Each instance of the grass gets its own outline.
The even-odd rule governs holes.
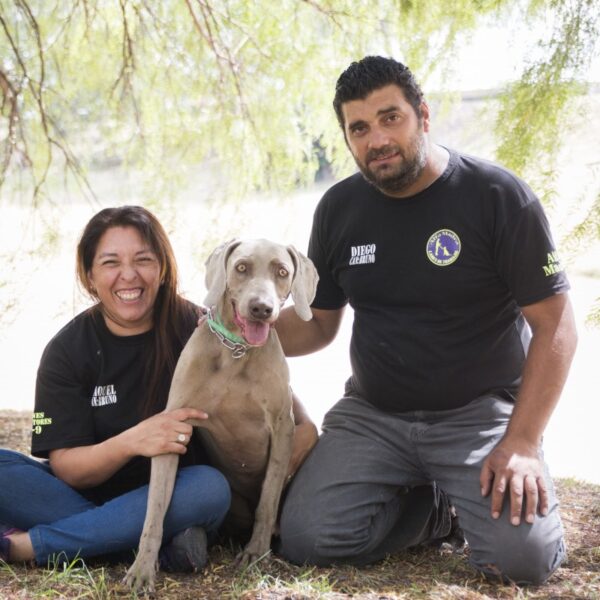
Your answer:
[[[486,600],[490,599],[549,600],[559,599],[576,600],[600,600],[600,486],[571,479],[558,479],[556,484],[569,552],[568,558],[545,585],[535,588],[523,588],[491,582],[481,576],[469,566],[467,556],[428,548],[416,548],[363,568],[344,566],[332,568],[297,567],[271,555],[247,569],[239,571],[233,566],[236,549],[228,545],[211,547],[209,564],[202,574],[177,575],[158,572],[155,597],[170,600],[229,599],[252,600],[421,600]],[[108,565],[101,562],[76,560],[48,569],[37,568],[30,565],[8,565],[0,562],[0,600],[60,599],[64,598],[102,600],[123,599],[136,597],[121,582],[128,568],[127,564]],[[26,416],[20,421],[9,414],[12,423],[0,422],[0,443],[26,451],[26,435],[20,436],[18,425],[29,425],[31,417]]]
[[[33,567],[9,565],[0,561],[0,597],[5,598],[88,598],[96,600],[114,597],[109,589],[106,574],[106,570],[103,566],[92,570],[80,559],[76,559],[67,563],[47,569],[38,569]]]
[[[342,600],[350,599],[377,600],[461,599],[467,600],[508,599],[600,599],[600,487],[574,480],[557,480],[557,486],[569,550],[569,558],[544,586],[536,588],[523,588],[491,582],[483,578],[469,566],[466,556],[427,548],[420,548],[405,552],[364,568],[346,566],[331,568],[297,567],[271,555],[246,570],[237,571],[233,564],[235,550],[228,546],[214,546],[210,552],[210,562],[204,573],[196,575],[178,575],[158,573],[156,597],[171,600],[203,599],[280,600],[304,600],[309,599]],[[94,561],[75,560],[65,566],[49,569],[4,564],[0,569],[0,599],[63,598],[118,599],[134,597],[121,581],[127,569],[127,564],[107,565]]]

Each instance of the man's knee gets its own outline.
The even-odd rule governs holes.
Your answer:
[[[340,563],[361,566],[373,561],[373,552],[380,540],[372,534],[368,523],[349,522],[341,515],[322,507],[322,510],[313,510],[303,503],[288,502],[284,504],[280,521],[280,543],[277,550],[287,560],[295,564],[309,564],[322,567]]]
[[[304,503],[297,503],[291,500],[288,496],[282,508],[280,520],[280,539],[277,551],[287,560],[295,564],[311,564],[319,566],[326,566],[331,563],[318,553],[320,523],[318,521],[320,515],[309,515],[305,509]]]
[[[316,551],[318,541],[314,531],[305,529],[292,532],[282,527],[280,541],[277,551],[285,560],[297,565],[309,564],[319,566],[328,566],[332,563]]]
[[[538,535],[521,535],[517,541],[514,536],[497,536],[493,542],[493,547],[488,548],[486,552],[471,552],[471,563],[488,577],[500,579],[505,582],[510,582],[522,585],[542,585],[558,567],[566,556],[565,545],[562,536],[549,539]]]
[[[299,524],[291,525],[288,520],[281,520],[281,539],[278,551],[285,559],[294,564],[309,564],[321,567],[342,563],[346,564],[361,565],[366,563],[365,556],[365,544],[359,540],[353,539],[343,535],[338,530],[324,527],[320,524],[315,524],[313,519],[310,527]]]

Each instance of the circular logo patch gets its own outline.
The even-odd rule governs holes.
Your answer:
[[[428,257],[431,262],[438,266],[447,266],[455,262],[459,256],[461,248],[461,244],[460,239],[457,234],[450,230],[446,229],[442,229],[430,236],[426,246],[426,252]]]

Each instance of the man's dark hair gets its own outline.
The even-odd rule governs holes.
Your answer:
[[[415,111],[417,117],[421,117],[420,105],[423,101],[423,94],[410,69],[401,63],[389,58],[378,56],[367,56],[357,62],[353,62],[339,77],[336,84],[336,91],[333,104],[340,126],[344,129],[344,120],[342,112],[342,104],[351,101],[364,99],[372,92],[391,84],[397,85],[404,93],[406,99]]]

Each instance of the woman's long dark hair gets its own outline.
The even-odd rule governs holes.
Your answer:
[[[148,243],[159,260],[161,284],[156,298],[153,313],[154,343],[146,364],[146,389],[145,400],[140,408],[142,416],[147,416],[157,413],[165,407],[171,381],[177,360],[181,351],[193,329],[198,317],[195,306],[178,295],[178,270],[172,247],[166,233],[156,217],[145,208],[138,206],[124,206],[104,209],[95,215],[87,224],[77,247],[77,276],[82,286],[93,299],[99,300],[89,278],[99,241],[107,229],[115,227],[134,227],[140,234],[143,240]],[[91,310],[99,314],[102,308],[99,301]]]

